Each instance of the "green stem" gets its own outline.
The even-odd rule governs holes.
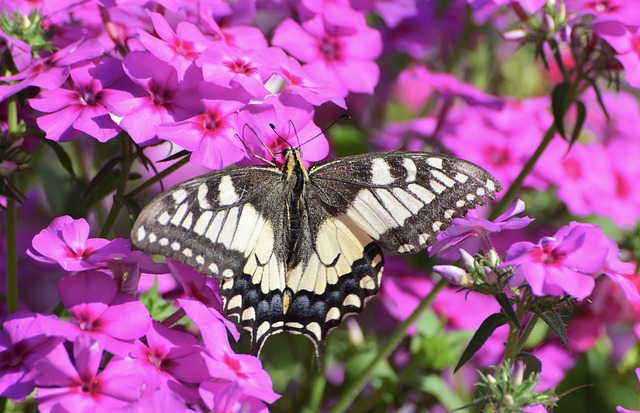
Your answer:
[[[523,331],[518,340],[516,347],[516,354],[520,352],[526,343],[526,342],[533,331],[535,326],[539,320],[539,316],[537,314],[533,314]]]
[[[17,245],[16,241],[17,231],[17,208],[16,201],[10,197],[7,197],[6,220],[5,236],[6,246],[7,305],[9,314],[18,310],[18,289],[17,266]],[[9,100],[7,106],[7,117],[9,132],[15,139],[18,132],[17,109],[17,100],[14,94]],[[12,179],[11,176],[6,179]]]
[[[553,123],[547,131],[535,152],[525,164],[523,168],[509,188],[502,199],[496,204],[491,213],[489,219],[492,220],[496,218],[508,208],[512,204],[521,188],[526,178],[534,168],[537,162],[555,135],[556,131],[556,127]]]
[[[122,158],[121,165],[121,171],[117,188],[113,199],[113,203],[99,236],[102,238],[107,238],[112,229],[123,206],[121,199],[126,189],[132,164],[131,149],[131,142],[129,136],[121,133],[120,137]]]
[[[518,350],[518,346],[519,340],[521,336],[520,331],[513,323],[509,323],[510,328],[506,347],[504,360],[512,361],[517,354]],[[527,306],[521,301],[518,305],[517,303],[516,317],[521,324],[524,315],[528,310]]]
[[[410,316],[395,330],[393,334],[385,344],[376,357],[360,376],[348,386],[337,403],[330,411],[330,413],[340,413],[345,412],[353,401],[357,396],[378,367],[398,346],[406,336],[406,332],[422,315],[425,310],[430,306],[437,295],[447,284],[445,280],[441,280],[436,283],[434,287],[427,297],[423,300]]]
[[[168,167],[164,170],[155,175],[125,195],[126,199],[131,199],[135,197],[166,177],[188,163],[189,161],[189,156],[181,159],[172,165]]]
[[[320,411],[320,408],[322,400],[326,385],[326,379],[323,371],[321,371],[316,374],[312,384],[311,392],[310,396],[309,407],[304,411],[311,413]]]

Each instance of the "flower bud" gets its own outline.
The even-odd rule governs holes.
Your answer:
[[[472,281],[468,274],[462,269],[453,265],[437,265],[432,268],[436,273],[453,285],[468,286],[472,284]]]

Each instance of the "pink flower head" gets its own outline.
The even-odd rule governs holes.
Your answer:
[[[594,32],[607,41],[617,52],[616,59],[621,63],[625,70],[625,78],[629,84],[635,87],[640,87],[640,30],[638,26],[639,17],[635,17],[635,22],[630,25],[626,25],[616,21],[608,21],[594,24]],[[635,4],[631,7],[637,8],[640,12],[640,4],[637,5],[633,2],[626,1],[627,4]]]
[[[61,412],[65,411],[106,412],[123,407],[140,398],[145,386],[145,378],[144,371],[136,360],[131,358],[112,358],[102,370],[101,366],[103,355],[103,346],[100,340],[84,335],[74,340],[73,363],[62,344],[57,345],[48,355],[36,365],[37,374],[36,383],[38,389],[37,400],[40,412]]]
[[[202,108],[199,113],[182,121],[160,125],[157,129],[159,137],[175,143],[188,150],[192,151],[191,162],[213,169],[220,169],[239,161],[247,155],[238,135],[238,110],[245,106],[249,101],[250,95],[241,88],[232,89],[227,87],[223,87],[207,82],[202,82],[199,88]]]
[[[605,21],[614,21],[636,26],[640,20],[640,4],[634,1],[622,0],[573,0],[566,3],[567,11],[574,11],[583,14],[589,14],[595,16],[594,24]]]
[[[60,87],[68,77],[71,65],[100,56],[104,50],[97,40],[89,40],[85,41],[82,39],[57,51],[50,56],[40,59],[32,61],[30,65],[18,74],[8,77],[0,77],[0,81],[10,81],[19,80],[16,83],[0,85],[0,101],[4,100],[8,97],[25,89],[30,86],[36,86],[48,90],[54,89]]]
[[[525,204],[522,200],[518,200],[505,212],[493,221],[478,217],[476,210],[469,211],[464,218],[456,218],[452,221],[452,225],[445,231],[438,235],[438,240],[430,249],[430,255],[436,255],[443,259],[452,260],[456,260],[460,257],[459,250],[462,249],[473,255],[482,250],[486,253],[489,249],[487,240],[490,234],[500,232],[504,230],[511,230],[524,228],[534,220],[528,217],[520,218],[514,217],[523,212],[525,208]]]
[[[104,101],[108,98],[110,88],[125,88],[128,80],[124,75],[120,60],[110,58],[106,58],[97,63],[91,63],[71,69],[70,74],[73,84],[73,88],[60,88],[41,91],[37,98],[29,100],[30,104],[34,109],[50,114],[38,117],[37,122],[39,127],[46,131],[47,139],[63,142],[75,139],[83,132],[101,142],[114,138],[120,130],[118,126],[110,117]]]
[[[313,121],[313,107],[297,95],[289,94],[283,94],[265,99],[264,103],[247,105],[239,114],[238,121],[242,131],[241,136],[248,148],[257,156],[249,159],[246,163],[261,163],[260,157],[272,161],[278,165],[282,165],[284,149],[292,147],[300,149],[304,161],[308,163],[324,159],[328,153],[328,142],[320,129]],[[268,152],[265,147],[269,148]]]
[[[568,226],[561,227],[552,237],[546,237],[540,240],[538,244],[527,242],[514,243],[508,251],[504,265],[517,265],[514,275],[511,280],[513,287],[528,284],[534,294],[540,296],[544,295],[559,296],[566,294],[580,299],[584,299],[591,294],[595,284],[594,277],[600,274],[609,250],[609,240],[604,236],[599,228],[592,225],[573,222]]]
[[[219,413],[231,412],[254,413],[266,413],[268,410],[264,402],[257,398],[246,395],[238,384],[229,382],[212,381],[208,381],[201,384],[199,388],[199,393],[205,405],[214,412]]]
[[[163,61],[168,63],[176,69],[179,78],[182,79],[186,71],[207,47],[209,42],[195,25],[185,21],[178,23],[175,33],[164,16],[158,13],[148,12],[154,27],[153,28],[159,37],[156,37],[142,30],[138,30],[141,42],[154,56]]]
[[[112,241],[99,238],[88,238],[90,227],[84,218],[76,220],[68,216],[62,216],[53,220],[50,225],[34,237],[32,241],[32,249],[27,250],[27,254],[37,261],[48,263],[58,263],[65,271],[81,271],[102,268],[107,261],[114,258],[121,258],[130,254],[130,240],[118,238]]]
[[[75,341],[79,336],[89,335],[100,339],[107,350],[115,354],[127,355],[131,349],[131,344],[136,339],[145,335],[151,323],[151,319],[147,310],[143,303],[136,298],[126,294],[118,294],[116,282],[109,276],[101,272],[87,271],[61,278],[59,285],[59,293],[63,303],[73,318],[73,322],[65,322],[54,319],[41,319],[41,325],[43,330],[47,335],[64,337],[71,341]]]
[[[62,341],[61,339],[48,337],[44,334],[36,318],[36,314],[24,312],[16,312],[9,316],[3,325],[3,329],[0,333],[0,395],[18,402],[23,400],[35,389],[35,377],[34,364],[44,357],[48,355],[52,348]]]
[[[303,21],[301,27],[291,19],[284,20],[277,28],[272,41],[274,45],[282,47],[299,60],[306,63],[305,70],[311,77],[333,85],[345,96],[350,92],[372,94],[379,78],[379,69],[374,60],[380,55],[382,48],[381,36],[379,32],[367,26],[364,15],[346,6],[330,14],[319,14],[309,20]]]
[[[135,350],[131,353],[147,371],[147,389],[150,393],[159,388],[164,391],[177,393],[182,399],[191,404],[196,403],[198,398],[196,388],[187,384],[197,384],[210,378],[201,350],[197,343],[197,339],[190,334],[168,328],[154,321],[146,334],[146,345],[138,340]]]
[[[149,52],[132,52],[127,54],[123,62],[124,71],[138,87],[123,91],[114,92],[109,98],[107,103],[110,111],[120,119],[119,126],[130,134],[131,138],[140,145],[147,145],[157,142],[156,127],[162,124],[180,121],[190,117],[197,113],[200,103],[194,96],[198,96],[198,87],[201,81],[201,74],[194,66],[190,66],[182,78],[178,77],[176,70],[171,66],[155,57]]]
[[[564,379],[567,372],[575,366],[577,356],[568,351],[559,341],[549,341],[533,351],[534,356],[540,360],[542,364],[542,370],[540,374],[540,379],[535,391],[542,392],[555,387]]]
[[[200,329],[206,350],[206,361],[212,378],[232,383],[238,386],[242,394],[258,399],[271,404],[281,396],[273,392],[271,380],[267,372],[263,370],[260,360],[254,356],[234,353],[230,346],[227,336],[227,330],[217,317],[206,307],[202,303],[193,300],[179,299],[178,301],[189,317]]]

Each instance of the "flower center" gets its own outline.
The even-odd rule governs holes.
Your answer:
[[[587,4],[588,8],[592,9],[596,14],[605,14],[617,12],[619,10],[620,6],[616,4],[612,4],[615,2],[608,0],[604,0],[600,1],[592,1]]]
[[[246,374],[242,372],[242,367],[239,361],[234,358],[231,357],[227,354],[225,354],[224,359],[224,361],[231,370],[233,370],[237,377],[242,378],[246,378],[247,376]]]
[[[336,38],[330,37],[326,37],[322,39],[320,46],[320,51],[326,60],[331,61],[336,60],[340,60],[342,57],[342,51],[339,43]]]
[[[240,74],[250,75],[257,71],[249,62],[246,62],[242,59],[239,58],[233,61],[226,61],[225,64],[231,71]]]

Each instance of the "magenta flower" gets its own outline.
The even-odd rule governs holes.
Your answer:
[[[555,387],[565,378],[567,372],[575,366],[576,362],[577,356],[566,349],[559,341],[560,340],[547,342],[533,351],[533,355],[541,361],[542,366],[542,370],[540,374],[540,379],[535,391],[542,392]]]
[[[453,219],[451,227],[437,236],[438,240],[429,250],[430,255],[453,261],[460,258],[459,250],[462,249],[472,255],[476,254],[480,251],[487,252],[491,248],[488,239],[490,234],[500,232],[504,230],[510,230],[521,229],[529,225],[534,220],[528,217],[519,218],[514,217],[524,211],[525,207],[524,201],[518,200],[505,212],[493,221],[478,217],[476,210],[469,211],[464,218],[457,218]]]
[[[259,157],[272,161],[278,165],[282,165],[284,149],[292,147],[300,149],[304,161],[308,164],[324,159],[328,153],[328,142],[320,129],[313,121],[313,107],[299,96],[291,94],[284,94],[268,97],[263,104],[254,104],[248,105],[239,112],[238,125],[246,125],[241,136],[248,147],[255,156],[242,163],[264,163]],[[275,126],[275,131],[271,128],[270,124]],[[265,148],[269,148],[270,154]]]
[[[110,87],[117,87],[118,82],[122,84],[122,88],[126,87],[126,79],[122,70],[121,61],[115,59],[108,58],[101,60],[98,64],[90,63],[74,68],[69,72],[73,82],[73,88],[61,88],[41,91],[37,98],[29,100],[30,105],[35,109],[49,114],[38,117],[37,122],[39,127],[46,131],[47,139],[63,142],[75,139],[83,132],[101,142],[105,142],[116,136],[121,129],[110,117],[104,102],[108,95]]]
[[[625,78],[628,83],[635,87],[640,86],[640,31],[638,27],[638,17],[636,17],[635,22],[630,25],[626,25],[615,21],[608,21],[594,24],[594,32],[607,41],[617,52],[616,59],[621,63],[625,70]],[[628,4],[634,4],[632,7],[640,12],[640,5],[635,5],[633,2],[625,2]]]
[[[138,30],[141,43],[156,57],[161,60],[168,63],[176,69],[180,80],[186,71],[207,47],[210,42],[204,36],[195,25],[189,22],[183,21],[177,24],[175,33],[172,29],[164,16],[158,13],[149,12],[153,27],[158,36],[158,38],[142,30]]]
[[[36,365],[37,376],[36,383],[38,390],[36,399],[41,412],[69,412],[73,411],[92,412],[107,412],[124,407],[141,397],[145,384],[144,371],[136,360],[129,358],[124,359],[116,358],[111,359],[102,370],[103,344],[99,341],[83,334],[74,341],[73,363],[64,347],[61,343],[53,349],[50,354]]]
[[[175,68],[155,57],[149,52],[132,52],[127,54],[123,62],[124,71],[138,87],[123,91],[114,91],[107,101],[107,106],[114,115],[121,117],[119,126],[130,134],[131,138],[140,145],[157,144],[156,127],[162,124],[180,121],[188,118],[197,113],[199,106],[199,100],[194,98],[198,93],[198,87],[202,79],[199,71],[193,66],[186,71],[183,78],[179,78]]]
[[[640,301],[640,295],[638,291],[638,285],[631,280],[630,277],[636,277],[636,264],[632,262],[624,262],[620,260],[620,251],[618,246],[613,240],[609,239],[609,246],[607,256],[602,271],[606,275],[620,287],[629,301],[637,302]]]
[[[63,340],[45,336],[34,313],[22,312],[16,312],[9,316],[3,325],[3,331],[0,331],[0,395],[18,402],[22,401],[35,389],[35,377],[34,364],[44,357],[48,355],[52,348]]]
[[[131,351],[133,341],[145,335],[150,326],[151,319],[145,305],[133,296],[117,293],[117,284],[111,277],[101,272],[87,271],[61,278],[59,285],[59,292],[61,300],[73,318],[73,322],[64,322],[53,318],[41,319],[41,326],[46,335],[63,337],[74,342],[79,336],[88,335],[100,339],[106,349],[112,353],[126,356]]]
[[[200,384],[199,393],[205,405],[215,413],[237,412],[248,413],[266,413],[268,410],[264,402],[257,398],[248,396],[244,394],[242,388],[235,383],[215,381],[210,381]]]
[[[595,16],[594,23],[606,21],[614,21],[636,26],[640,20],[640,4],[634,1],[622,0],[572,0],[566,4],[567,11],[574,11],[583,14],[589,14]]]
[[[516,266],[514,275],[510,281],[513,286],[529,285],[534,294],[540,296],[544,295],[559,296],[566,294],[580,299],[584,299],[591,294],[595,284],[594,277],[600,274],[609,250],[609,240],[603,236],[600,229],[591,225],[573,222],[568,226],[561,227],[552,237],[546,237],[540,240],[538,244],[527,242],[514,243],[508,251],[504,265]]]
[[[98,57],[103,53],[103,49],[99,42],[95,40],[80,40],[57,51],[48,57],[32,61],[30,66],[15,75],[7,77],[0,77],[0,81],[10,81],[19,80],[16,83],[0,85],[0,101],[4,100],[8,97],[25,89],[30,86],[36,86],[48,90],[56,89],[62,85],[69,75],[71,65]]]
[[[168,328],[154,321],[146,334],[146,345],[137,341],[135,350],[131,353],[132,357],[136,358],[147,373],[147,392],[153,392],[157,389],[167,392],[176,392],[186,403],[195,404],[198,400],[197,388],[192,384],[198,384],[210,378],[202,353],[201,349],[197,344],[197,339],[190,334]]]
[[[237,135],[239,129],[237,119],[239,109],[249,102],[250,96],[241,88],[232,89],[223,87],[204,81],[199,87],[201,102],[203,108],[200,113],[185,120],[173,123],[168,123],[158,126],[157,131],[159,137],[171,141],[192,152],[190,160],[195,163],[213,169],[220,169],[239,161],[246,156],[245,148]]]
[[[374,60],[381,54],[382,44],[380,33],[368,26],[363,15],[346,6],[329,14],[319,14],[309,20],[303,21],[301,27],[291,19],[284,20],[277,28],[273,38],[272,44],[283,48],[299,60],[306,63],[305,70],[311,77],[338,87],[342,96],[346,96],[349,92],[372,94],[379,78],[379,69]]]
[[[65,271],[81,271],[100,268],[104,266],[106,261],[110,259],[126,257],[130,252],[130,243],[128,239],[119,238],[112,241],[99,238],[88,238],[90,227],[84,218],[76,220],[68,216],[62,216],[53,220],[50,225],[34,237],[32,241],[32,249],[26,250],[29,256],[38,261],[48,263],[58,263]]]
[[[200,329],[206,350],[205,358],[209,372],[214,381],[223,380],[236,385],[244,395],[256,398],[271,404],[281,396],[273,392],[271,380],[267,372],[263,370],[260,360],[254,356],[234,353],[229,344],[226,328],[216,316],[206,307],[198,301],[183,299],[178,299],[179,303],[190,318]],[[205,389],[209,388],[204,382]]]

